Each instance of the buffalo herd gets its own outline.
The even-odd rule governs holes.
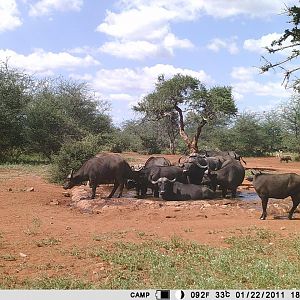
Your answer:
[[[113,189],[107,198],[111,198],[118,189],[118,197],[122,196],[124,186],[128,189],[135,189],[138,198],[145,198],[150,189],[154,197],[160,197],[164,200],[190,200],[215,199],[217,187],[225,198],[229,190],[235,199],[238,186],[242,184],[245,176],[245,169],[241,162],[246,163],[243,158],[234,151],[217,151],[213,150],[196,153],[180,158],[178,162],[175,166],[167,159],[163,157],[150,157],[143,165],[138,167],[130,166],[126,160],[119,154],[107,153],[99,154],[88,160],[75,172],[71,171],[64,184],[64,189],[68,189],[87,181],[92,189],[91,199],[95,199],[96,187],[101,184],[114,184]],[[260,219],[265,219],[267,215],[266,209],[269,198],[284,198],[291,195],[293,206],[289,214],[290,220],[294,212],[300,201],[300,176],[291,173],[285,174],[266,174],[259,172],[253,173],[253,185],[262,202],[262,206],[263,212]]]

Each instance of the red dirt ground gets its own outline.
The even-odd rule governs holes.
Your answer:
[[[227,246],[223,239],[229,236],[242,234],[252,228],[261,228],[274,231],[284,236],[300,232],[299,213],[294,214],[295,220],[277,219],[274,215],[287,216],[286,211],[291,207],[291,200],[273,200],[269,206],[267,221],[258,220],[261,213],[261,204],[259,199],[253,194],[253,190],[246,181],[244,186],[240,187],[243,197],[234,200],[226,199],[221,199],[206,201],[167,202],[160,200],[142,200],[125,198],[105,200],[97,200],[101,205],[92,209],[93,213],[87,212],[71,205],[71,198],[65,196],[62,187],[47,182],[41,177],[35,174],[23,174],[17,170],[0,169],[0,274],[14,276],[19,279],[32,278],[42,275],[67,274],[78,275],[84,272],[93,279],[96,270],[104,265],[95,258],[78,259],[74,253],[77,249],[85,249],[96,246],[106,245],[118,240],[140,242],[152,239],[168,239],[175,235],[186,239],[213,246]],[[247,168],[260,167],[281,172],[291,172],[300,173],[300,162],[280,163],[278,158],[246,158]],[[130,153],[121,154],[130,161],[130,165],[144,162],[147,157]],[[108,187],[99,187],[97,193],[104,197],[109,193]],[[173,162],[178,161],[178,156],[167,156]],[[254,200],[247,200],[247,195],[251,196]],[[29,191],[29,187],[33,187],[34,191]]]

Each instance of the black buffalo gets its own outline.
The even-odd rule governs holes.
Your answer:
[[[185,161],[182,165],[183,171],[183,172],[187,178],[189,184],[201,184],[205,171],[208,169],[208,164],[205,158],[202,156],[198,154],[191,154]]]
[[[64,185],[64,189],[69,189],[75,186],[80,184],[85,181],[89,181],[89,184],[92,189],[92,194],[91,198],[94,199],[97,185],[101,184],[105,184],[114,183],[114,187],[108,197],[111,198],[119,186],[119,193],[118,197],[121,197],[124,185],[128,178],[134,178],[134,174],[129,165],[120,155],[116,154],[101,154],[88,160],[84,163],[80,169],[76,172],[71,171]]]
[[[292,161],[292,159],[290,155],[285,155],[280,157],[280,162],[286,161],[287,164],[289,162],[287,161]]]
[[[234,159],[230,158],[223,163],[221,169],[209,173],[208,175],[212,180],[212,189],[214,190],[216,189],[216,185],[219,185],[222,191],[222,196],[226,198],[227,190],[231,190],[232,198],[236,197],[237,187],[243,182],[245,175],[245,170],[243,166],[242,166],[240,162]]]
[[[155,157],[151,156],[153,157],[148,158],[144,165],[145,169],[146,167],[159,166],[171,166],[171,162],[167,159],[163,157]]]
[[[259,172],[254,174],[252,171],[253,177],[253,185],[258,195],[262,201],[262,209],[263,211],[260,219],[265,220],[267,215],[267,206],[269,198],[283,199],[291,195],[293,205],[289,213],[288,218],[291,219],[294,212],[300,202],[300,176],[294,173],[278,174],[268,174]]]
[[[176,177],[172,180],[166,177],[162,177],[157,180],[152,182],[153,184],[157,184],[158,186],[159,193],[162,197],[162,199],[167,200],[193,200],[210,199],[214,199],[214,192],[207,187],[191,184],[186,184],[176,181]]]
[[[157,184],[153,184],[153,182],[157,181],[158,179],[163,177],[172,180],[174,179],[178,181],[183,183],[187,183],[187,178],[184,173],[184,171],[181,167],[175,166],[153,166],[152,168],[148,168],[145,173],[148,183],[153,190],[154,191],[154,195],[155,197],[159,197],[158,187]]]
[[[152,168],[154,167],[171,166],[171,162],[167,159],[163,157],[152,157],[148,158],[143,167],[139,168],[138,170],[134,170],[135,176],[135,180],[129,180],[126,185],[126,189],[130,189],[135,187],[136,189],[137,196],[145,197],[147,192],[148,187],[153,189],[153,185],[151,183],[151,179],[149,182],[149,176]],[[158,196],[157,194],[156,192],[156,196]]]
[[[246,162],[241,155],[238,154],[234,151],[229,151],[211,150],[205,150],[201,153],[207,157],[218,157],[222,160],[223,158],[223,161],[231,158],[235,159],[239,161],[242,161],[246,166]]]

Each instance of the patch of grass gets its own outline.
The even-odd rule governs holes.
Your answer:
[[[48,246],[58,245],[61,241],[60,239],[57,239],[53,237],[51,237],[49,238],[43,239],[39,241],[36,241],[36,245],[39,247],[43,247]]]
[[[0,169],[9,171],[9,173],[0,173],[0,179],[13,178],[21,176],[28,174],[32,174],[40,176],[47,179],[49,176],[50,165],[46,164],[40,164],[36,165],[32,164],[0,164]]]
[[[105,241],[110,240],[114,238],[118,239],[122,239],[125,238],[128,231],[118,231],[116,232],[112,232],[97,234],[93,236],[93,240],[96,241]]]
[[[5,255],[1,255],[0,258],[6,261],[15,261],[16,259],[13,255],[9,254],[3,254]]]
[[[174,235],[170,240],[144,240],[140,243],[136,243],[120,241],[114,243],[102,242],[99,246],[80,249],[76,247],[64,254],[86,259],[91,264],[101,262],[105,267],[101,272],[102,276],[98,277],[96,283],[91,283],[88,272],[82,272],[80,278],[71,276],[44,278],[38,278],[34,280],[29,280],[16,284],[14,280],[6,279],[5,284],[1,283],[3,288],[15,288],[74,289],[78,288],[83,289],[95,288],[108,289],[154,289],[158,288],[177,289],[299,289],[300,267],[299,255],[300,251],[300,236],[284,238],[265,229],[252,228],[243,230],[242,236],[233,236],[225,240],[228,244],[228,248],[216,248],[184,240]]]
[[[0,289],[60,289],[64,290],[75,289],[87,289],[98,288],[90,282],[76,278],[72,276],[57,277],[44,277],[33,279],[27,279],[19,282],[16,278],[7,276],[0,278]]]
[[[109,263],[112,267],[103,288],[130,289],[152,288],[191,289],[268,289],[283,289],[296,288],[300,286],[298,279],[300,275],[300,263],[296,258],[300,249],[300,237],[288,242],[277,238],[273,244],[269,242],[275,238],[274,233],[264,230],[252,231],[253,234],[240,237],[232,237],[227,239],[230,248],[222,249],[214,248],[190,242],[186,242],[175,236],[168,241],[148,241],[141,244],[125,243],[115,243],[113,249],[98,248],[89,253],[91,257],[98,257],[103,261]]]
[[[193,232],[193,229],[189,228],[187,228],[183,230],[185,231],[183,232],[190,233],[188,232]]]
[[[32,220],[31,225],[23,232],[27,235],[32,235],[34,236],[38,234],[38,230],[42,224],[42,222],[38,217],[34,217]]]

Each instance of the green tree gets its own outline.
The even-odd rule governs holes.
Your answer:
[[[27,137],[31,150],[42,153],[50,159],[52,154],[57,153],[62,145],[67,141],[74,140],[80,140],[89,134],[98,134],[113,131],[111,118],[106,113],[106,104],[102,101],[95,99],[93,93],[89,90],[85,84],[59,78],[54,80],[50,79],[45,79],[38,83],[38,87],[33,93],[33,100],[28,104],[26,112],[27,117],[26,121]]]
[[[244,112],[236,118],[235,124],[232,129],[233,131],[233,135],[235,147],[233,148],[243,155],[258,155],[262,154],[264,147],[265,135],[264,135],[258,118],[256,114]]]
[[[179,129],[179,133],[188,148],[190,152],[198,152],[198,142],[203,126],[207,123],[223,115],[234,115],[237,111],[231,92],[231,88],[218,86],[208,89],[197,79],[187,75],[178,74],[166,81],[163,75],[159,76],[155,90],[142,99],[133,109],[144,114],[148,118],[154,120],[160,120],[173,113],[177,113],[178,117],[177,125]],[[192,138],[188,135],[185,129],[185,118],[186,112],[198,119],[196,133],[193,134]]]
[[[284,143],[286,147],[287,147],[291,150],[299,152],[300,150],[300,95],[298,94],[294,94],[289,100],[288,102],[281,105],[281,112],[282,110],[281,117],[282,123],[284,127],[285,131]]]
[[[279,53],[284,55],[283,60],[281,57],[276,61],[271,62],[270,60],[263,56],[265,63],[261,67],[261,72],[267,72],[271,69],[279,69],[280,71],[284,71],[284,77],[283,82],[287,87],[289,84],[291,79],[291,75],[295,75],[295,80],[293,80],[292,87],[299,90],[299,79],[297,79],[296,75],[300,69],[300,66],[295,65],[295,60],[299,57],[300,53],[299,47],[300,45],[300,29],[298,28],[300,20],[300,9],[299,5],[293,5],[285,8],[285,13],[290,19],[289,23],[291,24],[290,28],[285,29],[284,32],[279,39],[273,41],[270,46],[266,47],[269,54],[274,54]]]
[[[0,63],[0,150],[1,148],[0,160],[3,160],[13,148],[22,148],[25,143],[24,130],[23,130],[26,117],[24,111],[28,103],[31,99],[30,94],[30,89],[32,85],[32,79],[27,75],[15,69],[12,69],[8,67],[7,63]]]
[[[264,114],[263,118],[260,123],[264,137],[264,144],[265,146],[263,150],[265,152],[272,152],[277,151],[282,148],[282,144],[284,133],[283,123],[282,118],[280,114],[277,110],[273,110]]]

